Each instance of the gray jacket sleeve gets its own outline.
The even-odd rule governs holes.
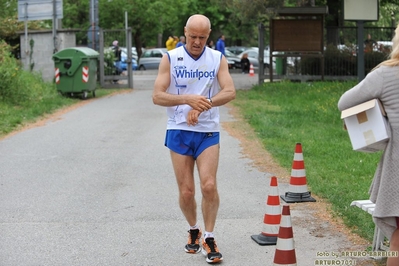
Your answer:
[[[354,87],[344,93],[340,98],[338,102],[338,109],[341,111],[375,98],[380,98],[383,90],[383,77],[382,72],[385,67],[379,67],[379,68],[371,72],[359,83]]]

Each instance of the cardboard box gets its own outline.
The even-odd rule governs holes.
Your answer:
[[[386,117],[386,115],[382,105],[378,99],[374,99],[342,111],[341,116],[345,123],[352,144],[353,150],[364,152],[374,152],[384,150],[390,137],[390,126]]]

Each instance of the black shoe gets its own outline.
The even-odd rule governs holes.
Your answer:
[[[215,240],[213,238],[207,237],[203,242],[203,247],[202,252],[206,257],[206,262],[211,263],[209,264],[217,263],[221,262],[223,259],[222,254],[220,253]]]
[[[188,241],[188,242],[185,247],[185,252],[190,253],[197,253],[201,251],[200,243],[200,239],[202,235],[202,232],[198,229],[194,229],[196,230],[189,230]]]

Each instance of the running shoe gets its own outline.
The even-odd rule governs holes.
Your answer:
[[[203,241],[203,247],[202,252],[206,257],[206,262],[211,263],[209,264],[217,263],[221,262],[223,259],[222,254],[220,253],[215,240],[214,239],[214,238],[209,237],[204,240]]]
[[[197,253],[201,251],[200,243],[200,239],[202,235],[202,232],[198,229],[194,229],[196,230],[189,230],[188,233],[189,233],[188,238],[188,242],[185,246],[185,252],[190,253]]]

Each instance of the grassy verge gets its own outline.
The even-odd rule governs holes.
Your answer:
[[[343,92],[354,86],[355,82],[325,82],[303,83],[282,82],[280,83],[267,83],[261,86],[256,86],[250,90],[237,92],[237,97],[233,104],[238,107],[244,118],[254,129],[266,150],[270,153],[280,165],[289,171],[291,170],[296,143],[301,143],[302,146],[308,185],[311,192],[331,203],[333,214],[341,218],[347,226],[362,237],[372,241],[374,225],[370,216],[357,208],[349,207],[352,200],[368,199],[368,191],[381,153],[363,153],[353,151],[347,132],[343,130],[343,126],[337,106],[338,101]]]
[[[82,101],[80,98],[72,98],[64,97],[56,93],[54,87],[54,93],[46,96],[46,98],[36,101],[32,103],[26,102],[18,105],[8,102],[0,101],[0,137],[4,136],[13,131],[24,125],[35,121],[46,114],[50,114],[61,108],[75,104]],[[96,98],[101,97],[117,92],[117,90],[113,89],[96,89]],[[89,93],[88,100],[92,97]]]

